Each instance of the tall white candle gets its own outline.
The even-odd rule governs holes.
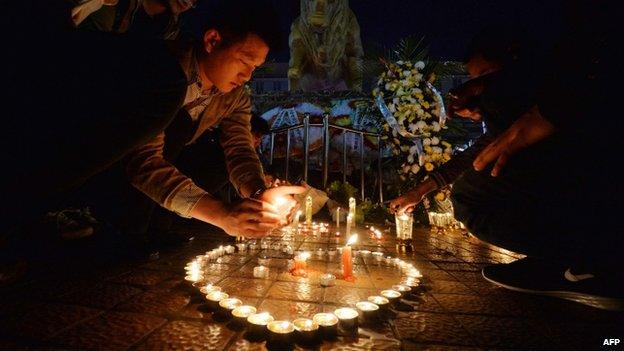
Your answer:
[[[306,198],[305,208],[306,222],[306,223],[308,226],[312,224],[312,197],[308,195]]]

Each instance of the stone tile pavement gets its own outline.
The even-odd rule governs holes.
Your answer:
[[[202,300],[184,280],[184,265],[196,256],[230,239],[209,229],[195,229],[195,240],[160,252],[157,258],[126,260],[92,267],[87,261],[75,262],[64,269],[45,271],[15,285],[0,290],[0,350],[265,350],[266,344],[247,341],[243,332],[215,320],[201,308]],[[624,336],[624,315],[594,309],[563,300],[514,293],[491,285],[480,276],[480,269],[487,264],[511,262],[522,256],[481,242],[460,232],[439,233],[423,228],[414,232],[414,252],[399,253],[390,239],[381,246],[386,253],[412,261],[424,276],[422,293],[400,309],[395,318],[370,328],[374,333],[354,338],[344,336],[335,341],[322,344],[319,350],[586,350],[601,349],[603,339]],[[310,317],[317,312],[331,311],[338,306],[353,304],[398,282],[396,271],[363,257],[355,257],[355,270],[359,279],[354,283],[339,282],[335,287],[323,288],[318,284],[318,274],[338,269],[338,258],[318,260],[313,256],[310,265],[313,271],[308,278],[296,278],[285,272],[285,259],[271,259],[271,276],[267,280],[254,279],[252,273],[257,253],[237,254],[210,265],[208,280],[223,287],[225,291],[280,318]],[[311,240],[301,243],[301,248],[311,249],[336,245],[333,240]],[[373,242],[363,242],[360,248],[375,248]]]

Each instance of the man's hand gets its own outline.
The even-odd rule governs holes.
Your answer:
[[[536,105],[531,110],[522,116],[503,133],[499,136],[482,151],[477,157],[473,163],[474,169],[478,171],[482,170],[492,162],[496,161],[491,173],[491,175],[495,177],[499,175],[501,170],[507,162],[510,156],[523,149],[551,135],[555,131],[554,127],[549,121],[542,117]]]
[[[276,207],[279,214],[283,216],[282,219],[286,222],[295,209],[297,202],[292,195],[304,193],[307,188],[300,186],[277,186],[279,187],[270,188],[264,191],[259,195],[258,199],[271,204]]]
[[[405,194],[395,199],[390,201],[389,208],[392,213],[405,212],[411,213],[416,205],[421,202],[425,195],[437,188],[436,183],[431,179],[427,179],[419,184],[414,188]]]
[[[254,199],[246,199],[236,204],[231,205],[227,205],[207,195],[201,198],[190,213],[192,217],[212,224],[217,226],[224,230],[228,235],[235,236],[242,236],[254,238],[258,238],[266,236],[273,229],[279,227],[282,222],[282,218],[275,206],[269,203]]]

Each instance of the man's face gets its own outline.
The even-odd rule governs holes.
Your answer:
[[[501,69],[501,65],[487,60],[481,55],[477,54],[471,58],[466,64],[466,68],[471,78],[475,78]]]
[[[207,55],[204,58],[203,66],[206,77],[219,91],[227,93],[249,81],[254,70],[258,67],[263,64],[269,51],[267,44],[258,36],[254,34],[248,34],[246,38],[223,48],[218,45]]]

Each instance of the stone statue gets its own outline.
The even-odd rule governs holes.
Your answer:
[[[293,22],[289,39],[290,51],[290,58],[288,74],[290,90],[314,91],[323,90],[355,90],[360,91],[362,87],[362,68],[363,52],[360,36],[360,29],[356,18],[348,4],[348,0],[300,0],[300,16]]]

